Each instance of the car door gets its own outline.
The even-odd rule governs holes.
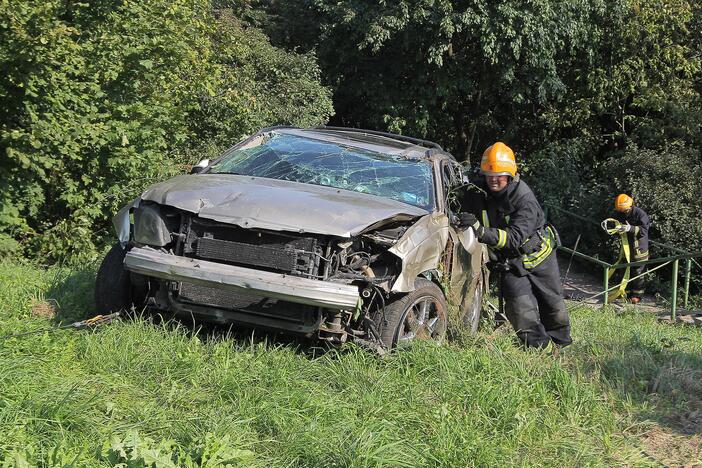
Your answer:
[[[483,266],[486,258],[484,246],[477,241],[472,229],[459,227],[452,221],[449,230],[449,240],[442,259],[442,267],[447,278],[445,282],[449,287],[448,298],[450,303],[459,308],[460,315],[464,316],[478,296],[482,299],[482,289],[484,284],[483,277]],[[450,219],[455,219],[456,214],[466,208],[460,206],[461,191],[463,186],[463,167],[455,161],[442,161],[441,174],[444,206]]]

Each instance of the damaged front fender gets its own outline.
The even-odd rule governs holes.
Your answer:
[[[402,260],[402,270],[390,289],[394,292],[409,292],[414,290],[415,279],[423,272],[437,268],[449,237],[449,220],[446,214],[435,212],[421,218],[409,229],[405,233],[389,251]]]
[[[130,211],[138,207],[140,202],[140,197],[137,197],[128,204],[123,207],[113,218],[113,224],[120,244],[122,248],[125,248],[130,239],[131,224],[130,219]]]

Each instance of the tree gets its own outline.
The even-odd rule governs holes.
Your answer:
[[[533,129],[535,112],[551,102],[557,102],[567,90],[562,64],[572,59],[591,39],[590,21],[603,7],[601,2],[577,2],[542,0],[526,3],[512,0],[459,2],[440,0],[407,0],[389,3],[315,0],[301,3],[315,9],[317,15],[301,15],[322,18],[317,51],[328,81],[335,89],[334,99],[338,123],[402,131],[439,140],[464,158],[497,137],[518,142]],[[282,10],[279,6],[274,12],[279,16]]]
[[[180,171],[193,152],[208,148],[215,151],[263,124],[290,123],[324,123],[331,112],[328,90],[318,83],[319,70],[313,56],[288,53],[274,48],[258,31],[244,31],[234,20],[215,16],[208,0],[107,1],[94,3],[81,3],[64,0],[0,2],[0,107],[7,111],[0,117],[0,254],[21,246],[47,260],[91,256],[102,239],[110,237],[110,216],[150,182]]]
[[[273,47],[265,34],[241,21],[231,9],[216,10],[217,26],[211,37],[213,50],[212,59],[218,70],[218,82],[212,93],[201,97],[199,109],[191,116],[198,142],[216,143],[217,148],[231,144],[261,127],[275,124],[292,125],[306,127],[326,123],[333,111],[331,92],[328,88],[321,86],[321,71],[312,53],[300,54]]]
[[[665,240],[680,242],[685,239],[676,233],[697,233],[697,227],[683,228],[659,187],[665,164],[687,164],[690,169],[679,185],[684,206],[699,207],[691,182],[702,147],[702,38],[702,7],[691,0],[645,0],[585,1],[541,0],[526,2],[511,0],[401,0],[397,2],[306,0],[293,3],[274,1],[253,3],[268,14],[256,20],[270,33],[274,43],[293,49],[317,51],[326,82],[334,88],[335,123],[395,131],[437,140],[459,157],[477,160],[483,148],[500,139],[517,149],[521,171],[543,200],[596,218],[608,214],[613,194],[630,191],[647,208],[660,211],[661,234]],[[685,158],[674,156],[684,150]]]

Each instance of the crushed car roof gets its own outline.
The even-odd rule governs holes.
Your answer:
[[[295,135],[307,138],[316,139],[354,147],[380,153],[412,159],[428,159],[434,156],[439,156],[454,160],[455,158],[434,142],[388,133],[341,127],[320,127],[305,129],[293,127],[285,127],[281,126],[264,129],[257,133],[257,135],[273,132]]]

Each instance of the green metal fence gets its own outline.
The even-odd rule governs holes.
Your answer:
[[[683,307],[688,308],[690,282],[693,262],[700,268],[700,264],[694,259],[702,257],[702,251],[694,252],[689,252],[682,249],[659,242],[650,240],[650,244],[660,249],[675,253],[671,255],[642,261],[616,264],[608,263],[592,256],[579,252],[564,246],[559,247],[559,250],[593,263],[603,268],[603,304],[608,305],[608,293],[618,288],[618,285],[610,288],[609,283],[609,274],[611,270],[622,269],[644,265],[658,265],[643,274],[648,274],[667,265],[672,263],[671,286],[671,318],[675,321],[678,305],[678,281],[680,261],[685,261],[684,292]],[[554,210],[565,215],[599,226],[600,223],[594,220],[555,206],[547,205],[544,211],[548,220],[548,210]]]

